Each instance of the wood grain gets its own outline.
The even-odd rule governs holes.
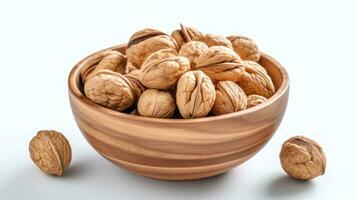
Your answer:
[[[96,104],[84,96],[80,76],[80,71],[85,70],[81,65],[82,61],[75,65],[70,74],[68,79],[70,103],[75,120],[82,133],[93,148],[104,157],[114,163],[128,170],[147,177],[168,180],[190,180],[203,178],[221,174],[246,161],[258,152],[270,139],[280,124],[288,102],[289,82],[287,73],[281,65],[268,55],[263,54],[260,60],[260,64],[265,67],[272,78],[277,91],[269,100],[255,107],[240,112],[217,116],[195,119],[156,119],[116,112]],[[124,52],[126,47],[124,44],[110,48]]]

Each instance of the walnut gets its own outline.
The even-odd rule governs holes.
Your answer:
[[[320,145],[313,140],[302,136],[296,136],[289,139],[283,143],[280,154],[280,159],[282,167],[286,172],[289,175],[294,178],[304,180],[311,179],[324,174],[326,165],[326,158],[322,148],[321,149]]]
[[[87,80],[91,78],[95,73],[103,69],[105,69],[117,72],[123,74],[128,73],[128,69],[126,65],[126,56],[117,51],[111,50],[107,50],[92,55],[82,62],[81,67],[86,70],[81,72],[82,83],[84,84]]]
[[[216,97],[215,102],[212,108],[212,112],[216,115],[220,115],[239,111],[246,109],[247,105],[247,97],[244,92],[236,83],[229,81],[221,81],[217,83],[216,90]]]
[[[266,101],[267,99],[265,97],[258,95],[256,95],[252,94],[254,95],[249,95],[247,98],[248,101],[247,108],[250,108],[258,105]]]
[[[191,41],[192,39],[193,38],[197,36],[197,35],[201,35],[202,33],[194,28],[190,27],[186,27],[181,24],[180,23],[181,29],[174,30],[171,34],[171,37],[175,39],[180,48],[186,43]]]
[[[232,45],[232,43],[226,38],[222,36],[210,34],[200,34],[193,38],[192,40],[197,41],[204,42],[208,47],[215,46],[224,46],[231,49],[233,48]]]
[[[178,56],[176,51],[171,49],[163,49],[154,53],[147,58],[143,64],[141,69],[140,80],[143,85],[149,88],[156,89],[160,89],[165,90],[175,86],[178,80],[182,74],[189,70],[190,66],[189,65],[189,60],[184,57]]]
[[[119,111],[123,111],[131,106],[135,101],[135,93],[133,88],[129,80],[123,75],[119,73],[114,72],[107,70],[101,70],[85,83],[84,90],[87,97],[93,101],[106,107],[115,110]]]
[[[240,79],[240,77],[244,70],[244,63],[240,58],[233,50],[226,47],[220,46],[211,47],[200,55],[197,61],[196,68],[206,73],[212,80],[215,83],[219,81],[224,81],[228,80],[236,82]]]
[[[252,61],[246,61],[244,62],[245,68],[245,70],[241,75],[240,79],[237,81],[239,86],[243,89],[247,96],[248,95],[255,94],[266,97],[267,98],[271,97],[275,92],[275,88],[273,83],[270,77],[264,68],[259,65],[259,64]]]
[[[155,52],[161,49],[174,49],[178,51],[178,46],[176,42],[173,38],[162,32],[157,30],[151,29],[144,29],[133,34],[130,39],[127,46],[126,54],[128,59],[132,64],[138,68],[140,68],[145,59],[150,55]]]
[[[231,42],[233,46],[234,51],[244,60],[249,60],[257,62],[259,61],[261,54],[259,50],[257,45],[254,42],[254,41],[249,38],[241,36],[231,36],[227,37]]]
[[[138,100],[141,95],[146,89],[141,83],[140,80],[140,75],[141,71],[139,70],[134,70],[130,72],[129,73],[124,75],[130,82],[132,86],[134,92],[137,100]]]
[[[208,46],[205,43],[196,41],[190,41],[192,42],[188,42],[182,46],[179,52],[179,56],[182,56],[188,58],[190,62],[190,66],[192,70],[194,70],[196,69],[196,65],[198,58],[203,52],[208,50]]]
[[[183,75],[181,77],[178,82],[177,86],[176,99],[176,103],[181,114],[183,118],[194,118],[205,117],[211,110],[215,100],[216,94],[214,86],[210,78],[201,71],[197,70],[198,71],[191,71],[187,72]]]
[[[36,136],[31,139],[29,146],[29,150],[32,161],[44,172],[48,174],[58,175],[59,176],[63,174],[64,170],[68,168],[70,164],[71,160],[71,148],[69,143],[67,139],[59,132],[52,130],[43,130],[38,132]]]
[[[160,91],[156,89],[148,89],[140,96],[137,107],[139,114],[143,116],[158,118],[170,118],[174,114],[176,106],[173,98],[169,92]]]

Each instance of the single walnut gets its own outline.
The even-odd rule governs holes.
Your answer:
[[[219,81],[224,81],[229,80],[235,82],[239,80],[241,75],[244,71],[244,63],[240,58],[233,50],[226,47],[220,46],[213,46],[206,51],[201,54],[198,59],[196,65],[197,69],[201,70],[209,76],[212,80],[215,83]]]
[[[229,81],[221,81],[217,83],[216,90],[216,97],[215,102],[212,108],[212,112],[216,115],[220,115],[239,111],[246,109],[247,105],[247,97],[244,92],[236,83]]]
[[[164,90],[172,88],[176,85],[178,80],[182,74],[189,70],[190,66],[189,65],[189,60],[184,57],[178,56],[176,51],[171,49],[164,49],[156,52],[151,55],[147,58],[143,64],[141,69],[140,80],[143,85],[149,88],[156,89],[160,89]]]
[[[197,70],[198,71],[191,71],[187,72],[183,75],[181,77],[178,82],[177,86],[176,99],[176,103],[181,114],[183,118],[194,118],[205,117],[211,110],[215,100],[216,94],[214,86],[210,78],[201,71]]]
[[[201,35],[202,33],[194,28],[190,27],[186,27],[181,24],[180,23],[181,29],[174,30],[171,34],[171,37],[175,39],[180,48],[186,43],[192,41],[192,38],[196,37],[197,35]]]
[[[266,97],[267,98],[271,97],[275,92],[275,88],[273,83],[270,77],[263,67],[256,63],[251,61],[246,61],[244,62],[245,68],[245,70],[241,75],[240,79],[237,81],[239,86],[243,89],[247,96],[248,95],[255,94]]]
[[[101,70],[85,83],[84,90],[87,97],[96,103],[100,104],[108,108],[119,111],[123,111],[131,106],[135,101],[135,93],[133,88],[129,80],[123,75],[119,73],[114,72],[107,70]]]
[[[117,51],[111,50],[106,50],[92,55],[82,62],[81,67],[81,68],[86,70],[81,71],[81,76],[83,85],[88,79],[89,79],[97,72],[104,69],[110,70],[116,72],[123,74],[128,73],[128,69],[126,65],[126,60],[127,62],[126,56]]]
[[[169,118],[174,114],[176,106],[173,98],[169,92],[160,91],[156,89],[148,89],[140,96],[137,107],[139,114],[143,116],[158,118]]]
[[[249,95],[247,98],[248,101],[247,108],[250,108],[258,105],[266,101],[267,99],[265,97],[258,95],[256,95],[252,94],[254,95]]]
[[[137,100],[138,100],[141,95],[146,89],[141,83],[140,80],[140,75],[141,71],[139,70],[134,70],[130,72],[129,73],[124,75],[130,82],[134,92]]]
[[[321,148],[319,144],[312,140],[308,138],[301,136],[296,136],[291,138],[284,142],[281,149],[280,155],[280,159],[282,167],[286,172],[289,175],[294,178],[304,180],[311,179],[324,174],[326,165],[326,158],[322,148]]]
[[[189,59],[190,63],[191,70],[195,70],[196,69],[196,65],[198,58],[203,52],[208,50],[208,47],[205,43],[196,41],[190,41],[192,42],[188,42],[182,46],[179,52],[179,56],[181,56],[185,57]]]
[[[33,137],[29,145],[29,149],[31,158],[34,163],[44,172],[48,174],[53,174],[58,176],[62,175],[65,169],[70,165],[71,159],[71,148],[69,143],[67,139],[59,132],[52,130],[43,130],[39,131],[35,137]]]
[[[257,62],[258,62],[261,56],[261,54],[257,46],[254,41],[249,38],[241,36],[228,36],[230,37],[226,37],[231,41],[234,51],[244,60],[251,60]]]
[[[224,46],[231,49],[233,48],[231,42],[226,38],[222,36],[210,34],[199,34],[191,40],[198,41],[205,43],[208,47],[215,46]]]
[[[133,34],[130,39],[127,46],[126,54],[128,59],[132,64],[138,68],[140,68],[145,59],[153,53],[161,49],[174,49],[178,51],[179,47],[174,39],[166,34],[160,31],[152,29],[144,29]]]

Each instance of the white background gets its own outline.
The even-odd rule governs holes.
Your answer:
[[[357,163],[356,159],[357,125],[357,4],[352,1],[259,1],[170,1],[56,1],[19,1],[13,0],[0,2],[0,147],[0,199],[123,199],[248,199],[356,199]],[[200,181],[184,182],[174,182],[158,181],[137,176],[126,172],[100,157],[87,143],[76,126],[69,106],[67,90],[67,76],[73,65],[82,58],[92,52],[117,44],[126,42],[132,33],[142,28],[153,27],[170,33],[173,29],[178,28],[180,22],[203,31],[221,35],[242,34],[255,39],[262,51],[271,55],[283,64],[289,73],[291,81],[291,93],[288,108],[282,124],[272,139],[263,150],[250,160],[225,175]],[[285,139],[300,134],[313,138],[323,146],[327,156],[327,169],[325,175],[309,182],[298,182],[287,177],[281,169],[278,157],[280,147]],[[55,129],[64,133],[72,145],[73,155],[71,166],[63,177],[47,176],[35,167],[29,157],[28,142],[40,129]]]

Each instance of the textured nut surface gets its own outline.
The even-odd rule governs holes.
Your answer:
[[[101,70],[105,69],[117,72],[123,74],[127,73],[129,71],[126,65],[126,60],[127,62],[126,56],[117,51],[111,50],[106,50],[92,55],[85,60],[83,62],[81,65],[82,69],[86,69],[83,71],[81,71],[81,76],[83,84],[84,83],[89,79],[97,72]]]
[[[236,82],[240,79],[240,77],[244,70],[244,63],[240,58],[233,50],[226,47],[220,46],[215,46],[208,48],[208,50],[202,53],[199,57],[197,61],[197,66],[196,64],[197,69],[201,70],[211,78],[214,83],[220,81],[224,81],[228,80]]]
[[[247,96],[248,95],[254,94],[258,95],[263,96],[267,98],[271,97],[275,92],[275,88],[273,83],[270,77],[266,72],[265,69],[258,64],[254,62],[250,61],[246,61],[244,62],[245,68],[245,70],[239,80],[237,81],[239,86],[243,89]]]
[[[280,154],[280,158],[281,164],[284,170],[291,176],[297,179],[305,180],[307,179],[311,179],[324,174],[326,165],[326,158],[322,148],[321,148],[319,144],[312,140],[303,136],[296,136],[289,139],[283,143],[282,148]]]
[[[201,32],[194,28],[190,27],[186,27],[181,24],[181,29],[174,30],[171,34],[171,37],[175,39],[175,40],[179,46],[181,48],[185,43],[189,42],[195,37],[202,34]]]
[[[183,75],[181,77],[178,82],[177,86],[176,99],[176,103],[181,114],[185,118],[194,118],[205,117],[211,110],[215,100],[216,94],[214,86],[210,78],[201,71],[197,70],[198,71],[191,71],[187,72]]]
[[[216,115],[220,115],[239,111],[246,109],[247,105],[247,97],[244,92],[236,83],[229,81],[221,81],[217,83],[216,90],[216,97],[215,102],[212,108],[212,112]]]
[[[198,41],[205,43],[208,47],[215,46],[224,46],[231,49],[233,48],[232,43],[226,38],[222,36],[210,34],[201,34],[196,36],[191,40]]]
[[[108,108],[119,111],[123,111],[132,105],[135,101],[135,94],[132,86],[129,80],[125,76],[118,73],[107,70],[101,70],[85,83],[84,90],[87,97],[96,103],[100,104]]]
[[[184,57],[178,56],[176,51],[171,49],[164,49],[156,52],[151,55],[147,58],[143,64],[141,69],[140,80],[143,85],[149,88],[156,89],[160,89],[165,90],[175,86],[177,82],[181,75],[190,69],[189,63],[188,59]]]
[[[246,37],[240,36],[228,36],[230,37],[226,37],[231,41],[234,51],[244,60],[251,60],[257,62],[258,62],[261,56],[261,54],[255,42],[251,39]]]
[[[64,171],[70,165],[71,159],[71,148],[69,143],[67,139],[59,132],[52,130],[43,130],[38,132],[36,136],[30,141],[29,148],[31,158],[36,165],[44,172],[48,174],[61,175]]]
[[[190,41],[192,42],[188,42],[182,46],[179,52],[179,56],[187,57],[190,62],[191,71],[196,69],[196,64],[199,57],[202,53],[208,50],[208,46],[205,43],[197,41]]]
[[[169,118],[174,114],[176,106],[173,98],[169,92],[160,91],[156,89],[148,89],[141,95],[139,99],[137,108],[140,115],[149,117],[160,118]]]
[[[249,95],[247,98],[248,102],[247,100],[248,104],[247,102],[247,108],[250,108],[258,105],[266,101],[267,99],[265,97],[258,95]]]
[[[136,97],[136,100],[138,100],[141,95],[146,89],[141,83],[140,80],[140,75],[141,71],[136,69],[131,71],[127,74],[124,75],[130,82]]]
[[[152,29],[144,29],[133,34],[129,41],[126,53],[128,59],[132,64],[138,68],[140,68],[145,59],[153,53],[161,49],[174,49],[178,51],[178,46],[175,40],[171,37],[160,31]]]

